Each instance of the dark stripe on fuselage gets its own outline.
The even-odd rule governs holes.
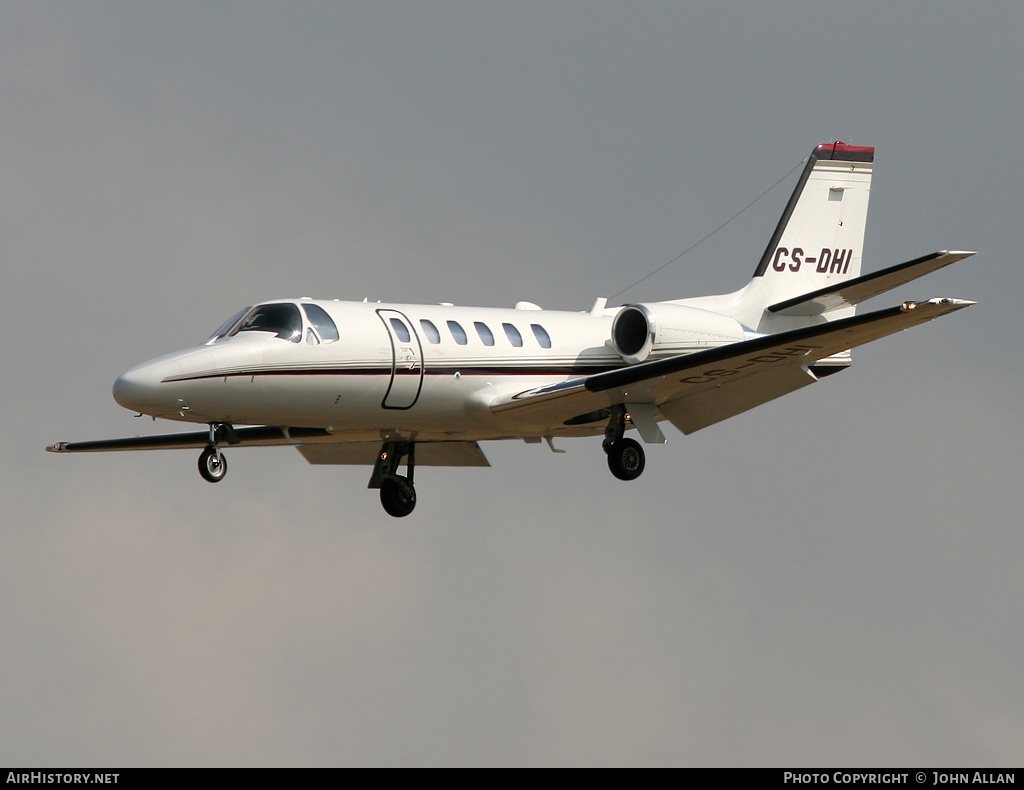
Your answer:
[[[452,376],[457,373],[466,376],[537,376],[560,375],[588,375],[618,369],[626,365],[603,364],[599,365],[556,365],[525,367],[481,366],[429,366],[422,373],[427,376]],[[392,376],[392,371],[389,365],[377,367],[333,368],[265,369],[225,373],[215,372],[168,377],[161,383],[170,383],[225,378],[235,378],[261,376]],[[418,369],[404,370],[399,369],[395,375],[421,375]]]

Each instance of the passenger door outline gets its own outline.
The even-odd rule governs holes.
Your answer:
[[[376,311],[387,331],[392,350],[391,375],[387,390],[380,406],[386,409],[402,410],[411,408],[417,401],[421,391],[424,377],[422,344],[413,322],[402,312],[391,309],[378,309]],[[391,322],[394,318],[402,323],[410,333],[410,341],[402,341]]]

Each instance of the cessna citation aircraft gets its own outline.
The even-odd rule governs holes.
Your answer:
[[[160,418],[208,425],[203,431],[51,445],[47,450],[61,453],[182,448],[200,449],[199,472],[209,482],[222,481],[226,472],[225,446],[294,445],[311,464],[364,464],[372,467],[368,488],[378,489],[384,509],[393,516],[407,516],[415,507],[414,471],[417,465],[488,466],[479,441],[516,438],[553,447],[554,438],[603,434],[609,469],[618,479],[633,480],[645,470],[643,445],[624,434],[634,428],[645,444],[666,442],[659,423],[667,420],[686,435],[846,369],[851,363],[850,349],[975,303],[945,298],[903,302],[891,308],[856,315],[856,304],[967,257],[971,252],[938,252],[862,276],[861,256],[875,149],[836,142],[815,147],[748,285],[730,294],[608,307],[600,297],[588,312],[547,311],[525,301],[510,309],[292,299],[271,300],[239,311],[200,346],[153,359],[124,373],[113,385],[113,398],[126,409]]]

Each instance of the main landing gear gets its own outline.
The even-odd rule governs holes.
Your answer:
[[[383,445],[377,459],[368,488],[379,488],[381,504],[386,512],[393,517],[403,517],[412,513],[416,505],[416,494],[413,480],[415,464],[415,444],[411,442],[387,441]],[[403,457],[406,458],[406,476],[397,473]]]
[[[637,479],[645,469],[645,454],[643,448],[637,441],[624,437],[626,412],[625,406],[620,404],[612,407],[610,420],[605,432],[605,436],[602,446],[607,455],[609,469],[616,478],[626,481]]]

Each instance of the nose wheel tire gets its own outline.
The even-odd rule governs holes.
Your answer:
[[[641,445],[633,439],[623,438],[611,443],[607,450],[608,464],[611,473],[618,479],[627,481],[637,479],[645,469],[645,454]]]
[[[213,447],[207,447],[200,456],[198,462],[198,468],[201,476],[207,481],[213,483],[221,481],[227,473],[227,463],[225,457]]]
[[[413,485],[406,477],[396,476],[382,480],[380,491],[380,498],[382,506],[388,514],[394,517],[403,517],[409,515],[414,510],[416,503],[416,493]]]

